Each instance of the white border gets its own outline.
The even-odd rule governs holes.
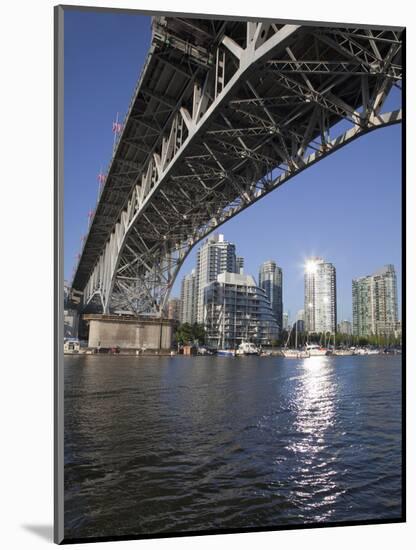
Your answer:
[[[52,374],[53,320],[53,32],[53,2],[48,0],[3,3],[0,27],[0,50],[2,54],[1,92],[2,98],[0,230],[1,238],[0,300],[2,333],[1,352],[1,480],[1,541],[4,548],[39,548],[51,543],[24,526],[43,526],[44,534],[51,527],[53,518]],[[408,488],[408,524],[287,531],[241,535],[108,543],[119,548],[140,544],[141,548],[182,548],[197,544],[199,548],[238,546],[243,549],[258,545],[265,548],[280,547],[319,549],[411,547],[411,539],[416,540],[416,503],[415,399],[416,378],[412,355],[412,334],[416,330],[415,315],[415,279],[415,187],[409,183],[415,181],[415,90],[414,51],[416,24],[411,3],[379,0],[376,4],[359,0],[320,3],[304,1],[279,3],[260,0],[254,4],[237,0],[213,0],[204,5],[187,0],[100,1],[89,0],[84,3],[91,6],[180,11],[187,12],[208,10],[217,14],[254,16],[407,26],[408,63],[407,90],[408,149],[407,244],[408,316],[407,333],[410,344],[408,363]]]

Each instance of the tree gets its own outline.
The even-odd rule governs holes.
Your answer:
[[[195,342],[202,345],[205,341],[205,330],[202,324],[195,323],[192,325],[188,323],[184,323],[179,325],[175,334],[175,338],[177,343],[181,345],[189,345]]]
[[[192,326],[188,323],[184,323],[180,325],[179,325],[175,334],[175,338],[178,344],[182,345],[189,344],[192,340]]]
[[[194,323],[192,327],[192,330],[193,340],[198,342],[198,344],[204,344],[206,336],[205,329],[203,324]]]

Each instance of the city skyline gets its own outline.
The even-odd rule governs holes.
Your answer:
[[[279,273],[278,275],[281,286],[280,291],[284,297],[284,268],[278,266],[275,260],[265,260],[257,268],[258,277],[242,268],[240,264],[245,265],[246,257],[236,253],[240,248],[233,242],[225,238],[224,234],[215,232],[196,246],[196,263],[189,273],[183,274],[176,282],[180,287],[180,296],[171,295],[171,299],[186,299],[186,310],[194,310],[183,322],[202,322],[201,317],[198,319],[196,310],[198,306],[199,294],[203,292],[203,288],[198,290],[198,276],[201,253],[205,248],[205,271],[209,260],[218,268],[211,271],[210,282],[216,282],[218,274],[228,271],[230,273],[240,273],[251,277],[257,286],[261,287],[261,273],[264,266],[267,270],[274,266]],[[400,322],[401,318],[398,312],[397,280],[395,266],[386,263],[381,267],[376,268],[373,274],[352,278],[350,282],[350,296],[351,318],[339,314],[337,289],[338,281],[335,264],[317,256],[306,258],[301,268],[303,278],[299,292],[303,294],[303,307],[295,312],[291,312],[286,309],[284,299],[282,301],[282,320],[281,329],[285,330],[285,316],[290,326],[299,320],[305,323],[305,330],[308,331],[308,319],[307,308],[310,307],[306,289],[308,278],[314,277],[321,266],[328,284],[317,293],[321,294],[326,289],[330,295],[322,296],[322,303],[316,308],[320,311],[326,302],[330,311],[327,316],[331,318],[329,322],[331,326],[325,330],[332,332],[337,331],[340,324],[348,323],[352,326],[353,321],[354,283],[358,280],[370,279],[377,276],[382,276],[386,270],[394,272],[394,286],[396,294],[395,314]],[[216,254],[209,258],[207,252],[217,245],[222,247],[223,255]],[[269,297],[269,288],[264,288],[267,296]],[[309,332],[326,332],[324,329]],[[329,285],[333,290],[325,288]],[[318,319],[318,325],[323,324]],[[223,269],[219,268],[222,262]],[[181,306],[183,312],[184,303]]]
[[[351,279],[371,273],[380,266],[391,262],[396,268],[400,311],[401,305],[401,127],[393,126],[362,137],[299,175],[293,180],[223,225],[220,230],[239,248],[239,254],[245,258],[245,272],[256,274],[259,265],[269,257],[276,258],[287,275],[283,299],[284,309],[292,316],[303,307],[302,293],[297,292],[303,278],[302,266],[308,256],[321,256],[327,258],[338,267],[338,317],[352,319],[351,294]],[[65,54],[65,188],[65,227],[64,246],[65,278],[70,281],[72,269],[88,226],[88,212],[95,207],[98,189],[98,173],[104,172],[110,160],[113,143],[112,125],[118,114],[121,121],[129,104],[136,80],[143,64],[150,40],[150,18],[140,15],[130,16],[119,14],[88,14],[74,11],[66,15]],[[180,297],[180,280],[195,262],[196,246],[181,268],[173,288],[172,297]],[[394,104],[394,92],[385,107]]]

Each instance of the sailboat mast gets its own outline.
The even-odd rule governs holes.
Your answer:
[[[294,327],[291,327],[289,332],[285,347],[286,349],[287,347],[291,336],[292,328]]]

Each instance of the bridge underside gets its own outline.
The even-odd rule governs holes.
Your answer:
[[[105,312],[116,311],[162,314],[175,278],[185,258],[194,245],[219,226],[303,170],[361,135],[401,120],[401,110],[383,114],[383,105],[393,86],[401,87],[401,30],[320,27],[251,22],[171,18],[154,18],[152,46],[132,101],[80,259],[72,286],[83,293],[84,306]]]

